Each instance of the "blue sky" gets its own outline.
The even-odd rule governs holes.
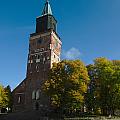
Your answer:
[[[58,33],[61,38],[63,43],[62,50],[62,58],[75,59],[79,58],[87,64],[92,63],[93,59],[97,57],[106,57],[110,59],[120,59],[120,0],[62,0],[51,0],[51,4],[53,13],[58,22]],[[9,84],[13,88],[25,78],[26,73],[28,48],[29,38],[29,34],[35,32],[35,21],[37,16],[40,16],[44,5],[44,0],[21,0],[19,1],[15,0],[9,1],[11,0],[2,0],[0,4],[0,59],[0,83],[5,86]]]

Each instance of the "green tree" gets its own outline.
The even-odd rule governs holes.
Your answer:
[[[6,95],[8,99],[8,100],[7,106],[10,112],[12,109],[13,102],[11,89],[9,85],[5,88]]]
[[[109,60],[105,58],[98,58],[93,62],[95,62],[94,66],[95,65],[96,72],[98,79],[97,78],[98,85],[96,91],[96,95],[98,96],[94,96],[98,99],[96,100],[99,100],[99,104],[103,114],[107,114],[110,111],[112,103],[111,99],[112,97],[111,91],[113,86],[113,76],[115,72],[114,69],[113,63]]]
[[[97,109],[101,109],[102,110],[102,114],[106,115],[107,114],[114,113],[114,110],[120,108],[120,74],[120,61],[115,61],[117,60],[111,61],[105,58],[98,58],[94,60],[94,64],[93,65],[89,65],[87,66],[89,75],[91,80],[89,86],[89,88],[87,94],[86,101],[88,109],[91,111],[91,108],[96,114]],[[92,107],[89,106],[91,105]]]
[[[112,86],[113,86],[112,89],[110,87],[112,98],[112,104],[113,114],[115,110],[120,109],[120,60],[115,60],[113,61],[112,61],[114,66],[115,74],[114,72]]]
[[[87,65],[88,74],[90,79],[89,85],[88,88],[87,93],[85,97],[85,103],[87,108],[87,112],[88,111],[91,113],[96,113],[97,109],[99,108],[98,101],[95,96],[96,96],[95,93],[96,95],[97,83],[97,79],[96,70],[94,65],[90,64],[91,65]]]
[[[6,108],[8,104],[8,100],[7,93],[2,85],[0,85],[0,113],[2,108]]]
[[[83,107],[84,101],[84,96],[87,90],[87,87],[89,82],[89,78],[87,70],[84,64],[84,63],[79,60],[73,60],[75,61],[69,60],[64,60],[58,63],[54,63],[52,69],[51,69],[49,74],[49,78],[44,84],[43,89],[46,94],[50,97],[51,103],[51,104],[53,107],[63,111],[63,110],[66,111],[80,109]]]

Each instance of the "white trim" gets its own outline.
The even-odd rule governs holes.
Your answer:
[[[38,53],[30,54],[29,52],[29,55],[37,55],[43,53],[48,52],[50,51],[45,51],[41,52],[39,51]]]

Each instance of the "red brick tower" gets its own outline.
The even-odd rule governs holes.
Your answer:
[[[44,81],[47,80],[48,76],[49,69],[52,67],[52,63],[55,62],[59,62],[60,60],[61,47],[62,43],[59,37],[56,32],[56,26],[57,22],[52,13],[51,7],[48,0],[46,2],[41,16],[36,18],[36,32],[30,35],[29,46],[29,50],[27,68],[27,72],[25,80],[22,81],[20,85],[15,88],[13,92],[14,104],[13,106],[14,110],[33,109],[38,109],[45,108],[49,107],[49,99],[45,96],[42,93],[41,87]]]

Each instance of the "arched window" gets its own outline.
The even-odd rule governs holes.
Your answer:
[[[36,93],[35,89],[32,93],[32,99],[35,99],[36,97]]]
[[[22,102],[21,101],[21,96],[19,96],[18,99],[18,103]]]
[[[40,97],[40,90],[37,90],[36,95],[36,99],[37,101]]]

